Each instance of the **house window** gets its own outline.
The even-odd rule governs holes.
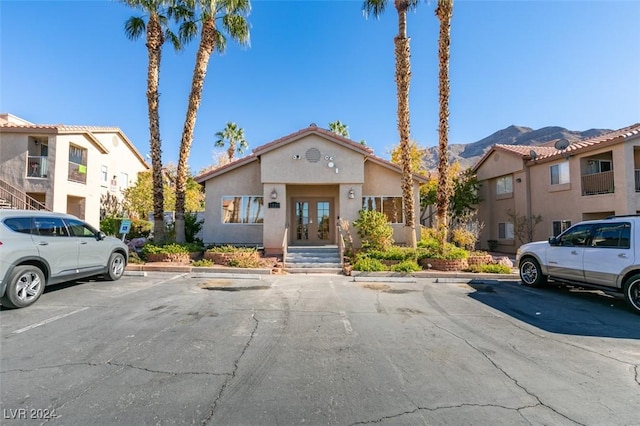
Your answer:
[[[602,160],[592,159],[588,161],[588,174],[592,174],[606,172],[612,170],[612,164],[610,160]]]
[[[87,174],[87,150],[83,148],[71,145],[69,147],[69,156],[68,179],[70,181],[86,184]]]
[[[384,213],[390,223],[404,223],[402,207],[402,197],[376,197],[371,196],[362,198],[362,209],[376,211]]]
[[[551,185],[565,184],[570,182],[569,173],[569,163],[567,162],[556,164],[550,166],[550,171]]]
[[[553,236],[557,236],[563,232],[567,229],[571,227],[571,221],[567,220],[559,220],[557,221],[553,221],[552,224],[552,230]]]
[[[129,181],[128,174],[126,173],[121,173],[120,180],[120,187],[121,189],[125,189],[129,187]]]
[[[514,228],[512,223],[508,222],[502,222],[498,223],[498,238],[501,239],[505,239],[510,240],[514,239]]]
[[[503,176],[505,177],[498,178],[496,182],[496,192],[498,195],[505,194],[511,194],[513,191],[512,176]]]
[[[262,196],[222,196],[222,223],[232,223],[255,224],[259,224],[263,223],[263,205],[264,205]]]
[[[101,182],[103,185],[107,185],[108,181],[108,170],[107,166],[103,165],[101,167],[101,174],[100,176]]]

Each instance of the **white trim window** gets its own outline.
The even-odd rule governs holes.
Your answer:
[[[108,167],[105,165],[101,165],[100,179],[102,184],[105,186],[108,184]]]
[[[501,177],[496,180],[496,194],[498,195],[509,194],[513,193],[513,180],[511,175]]]
[[[120,186],[121,190],[127,189],[129,186],[129,177],[127,173],[122,172],[120,175]]]
[[[555,220],[553,221],[552,222],[552,234],[554,237],[565,231],[567,229],[571,227],[571,221],[569,220]]]
[[[262,224],[264,220],[264,201],[262,196],[222,196],[222,223],[227,224]]]
[[[498,225],[498,239],[513,240],[514,238],[514,227],[512,223],[510,222],[499,222]]]
[[[551,185],[565,184],[570,182],[569,166],[569,162],[564,162],[556,164],[550,166],[550,175]]]

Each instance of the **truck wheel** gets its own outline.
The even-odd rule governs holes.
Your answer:
[[[635,312],[640,314],[640,274],[636,274],[627,279],[624,286],[624,295],[627,302]]]
[[[528,257],[521,260],[519,267],[519,272],[521,280],[525,285],[533,287],[539,287],[545,285],[547,281],[547,277],[542,274],[541,268],[539,264],[533,257]]]

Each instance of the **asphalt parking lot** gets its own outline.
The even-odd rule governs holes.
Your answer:
[[[0,380],[2,424],[124,424],[297,425],[301,424],[474,425],[638,425],[640,408],[640,316],[631,312],[621,298],[563,287],[531,289],[512,281],[478,281],[418,279],[390,282],[332,275],[239,276],[186,273],[149,273],[148,277],[126,276],[116,282],[89,280],[50,287],[36,304],[26,309],[0,311]]]

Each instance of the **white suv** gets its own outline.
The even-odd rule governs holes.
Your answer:
[[[33,304],[43,292],[46,285],[102,274],[107,280],[118,280],[122,275],[128,260],[128,248],[123,242],[115,238],[107,236],[76,217],[68,214],[28,210],[0,210],[0,301],[4,307],[21,308]]]
[[[640,313],[640,253],[636,248],[640,249],[640,216],[635,215],[613,216],[602,220],[586,221],[578,223],[556,237],[551,237],[548,242],[537,242],[525,244],[518,249],[516,259],[522,283],[534,287],[546,285],[547,279],[592,288],[597,288],[607,291],[622,292],[627,302],[635,312]]]

